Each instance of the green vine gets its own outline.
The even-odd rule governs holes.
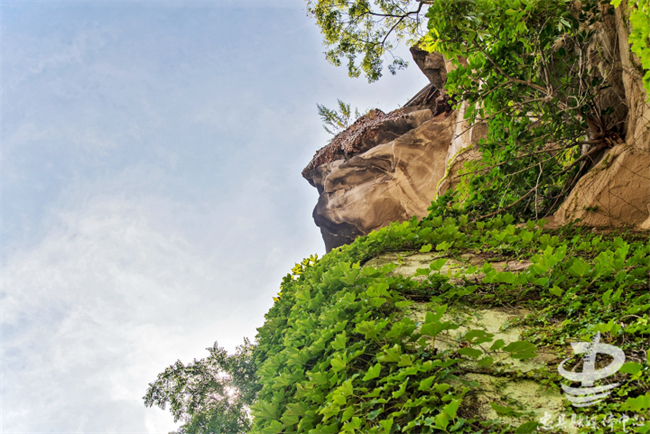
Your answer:
[[[262,388],[252,409],[255,433],[338,433],[533,432],[539,422],[524,419],[516,426],[478,418],[464,404],[473,386],[457,381],[463,370],[461,364],[471,360],[487,368],[504,358],[526,359],[535,356],[537,347],[562,353],[568,340],[589,339],[598,331],[637,361],[621,377],[626,386],[614,401],[587,411],[603,420],[608,412],[645,414],[650,380],[650,368],[646,362],[647,338],[650,331],[648,280],[650,246],[637,236],[598,235],[572,228],[557,232],[543,231],[543,222],[516,226],[511,215],[473,224],[466,217],[454,218],[433,215],[420,222],[413,220],[382,229],[319,258],[311,257],[299,264],[283,280],[281,291],[259,332],[257,351],[258,374]],[[432,343],[441,333],[459,326],[445,314],[448,308],[457,305],[523,306],[535,313],[521,322],[527,327],[526,340],[505,345],[480,329],[466,332],[460,349],[436,350]],[[375,267],[364,264],[371,258],[390,251],[436,251],[440,257],[411,277],[394,274],[395,263]],[[446,261],[470,253],[496,258],[530,258],[532,265],[521,272],[497,271],[487,260],[480,270],[471,266],[454,273],[441,273]],[[537,380],[551,384],[559,378],[548,371],[542,371]],[[422,318],[412,315],[414,306],[424,306],[426,313]],[[466,277],[481,271],[484,276],[479,282]],[[502,414],[512,413],[507,406],[497,408]]]

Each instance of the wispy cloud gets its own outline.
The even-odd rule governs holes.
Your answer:
[[[158,432],[172,429],[171,416],[158,409],[144,409],[141,399],[149,382],[173,361],[204,357],[214,340],[231,350],[260,326],[284,275],[304,257],[323,250],[322,240],[310,216],[318,195],[300,176],[300,170],[327,138],[316,117],[316,102],[332,104],[338,96],[362,108],[379,105],[388,110],[419,88],[424,77],[412,72],[370,86],[347,78],[344,70],[329,67],[322,58],[319,31],[305,19],[302,0],[290,2],[215,3],[211,2],[3,2],[3,175],[2,366],[3,432]]]

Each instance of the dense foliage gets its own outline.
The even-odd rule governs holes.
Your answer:
[[[613,13],[613,9],[600,1],[583,1],[579,9],[571,9],[576,4],[570,0],[438,0],[431,7],[428,14],[430,31],[426,40],[429,48],[455,60],[458,68],[448,74],[446,90],[458,101],[463,101],[467,106],[466,118],[473,124],[487,123],[487,137],[478,145],[483,157],[465,168],[472,174],[466,189],[461,193],[467,209],[476,212],[478,216],[488,216],[505,210],[518,216],[540,218],[554,211],[596,159],[597,153],[620,142],[621,126],[609,115],[623,104],[619,101],[616,107],[599,98],[604,89],[611,87],[607,80],[611,70],[600,71],[594,61],[594,24],[602,19],[601,13]]]
[[[631,51],[636,54],[641,62],[644,86],[649,99],[650,99],[650,0],[630,0],[627,2],[631,29],[629,40]],[[618,8],[621,4],[622,0],[612,0],[612,3]]]
[[[235,354],[230,355],[215,343],[213,347],[208,348],[209,357],[194,361],[185,365],[180,360],[160,374],[155,382],[151,383],[144,398],[145,405],[150,407],[155,405],[164,409],[169,406],[175,422],[182,421],[183,425],[177,430],[175,434],[232,434],[247,433],[251,425],[248,409],[260,388],[256,380],[256,367],[253,355],[254,345],[244,338],[244,344],[238,347]]]
[[[384,228],[332,252],[319,260],[313,257],[302,262],[283,280],[281,293],[259,332],[257,354],[262,388],[252,409],[255,420],[253,433],[348,433],[507,432],[531,432],[537,425],[523,417],[519,427],[499,426],[498,421],[481,421],[463,407],[463,399],[472,392],[471,386],[457,381],[463,371],[460,362],[475,359],[488,368],[501,353],[516,358],[534,357],[536,345],[562,352],[566,341],[588,339],[600,330],[609,342],[618,344],[636,362],[629,370],[635,374],[619,374],[625,386],[614,401],[583,410],[603,419],[608,412],[620,413],[632,409],[642,415],[650,403],[648,391],[650,367],[646,361],[647,339],[650,329],[648,281],[650,250],[645,238],[606,236],[569,229],[555,233],[541,230],[542,223],[516,227],[511,216],[498,217],[488,222],[470,223],[467,218],[430,217],[420,222],[414,220]],[[442,316],[448,307],[458,303],[487,306],[524,306],[536,313],[526,319],[528,341],[504,346],[479,329],[465,334],[465,350],[435,352],[431,342],[441,332],[457,326]],[[392,274],[394,263],[378,268],[363,265],[369,258],[386,251],[424,251],[437,250],[441,257],[417,273],[428,277],[423,281]],[[437,273],[447,259],[470,253],[486,257],[481,281],[469,280],[466,276],[479,271],[471,266],[450,276]],[[521,272],[497,272],[489,263],[504,258],[531,258],[532,266]],[[557,388],[557,374],[547,371],[537,372],[537,380]],[[428,312],[422,321],[413,318],[413,307],[424,306]]]
[[[348,73],[352,77],[358,77],[363,73],[370,83],[381,78],[385,54],[394,49],[399,41],[403,40],[411,45],[422,36],[421,29],[423,22],[422,12],[426,10],[425,5],[432,4],[431,0],[307,0],[308,12],[315,17],[323,35],[325,44],[329,48],[325,53],[328,61],[337,66],[342,65],[342,59],[347,60]],[[401,57],[393,56],[388,69],[392,74],[408,65]]]

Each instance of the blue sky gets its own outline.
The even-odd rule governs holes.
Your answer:
[[[2,25],[2,257],[2,406],[2,432],[129,433],[166,432],[176,427],[168,413],[143,407],[141,396],[162,369],[176,361],[204,357],[214,341],[231,350],[259,327],[283,276],[302,258],[325,250],[311,215],[318,194],[299,174],[317,149],[329,140],[316,113],[317,102],[333,107],[338,97],[363,110],[376,107],[389,111],[404,103],[427,83],[415,66],[373,84],[347,77],[345,70],[325,63],[318,27],[306,15],[304,1],[37,1],[1,1]]]

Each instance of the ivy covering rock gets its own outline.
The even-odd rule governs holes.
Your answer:
[[[469,222],[467,217],[431,217],[392,225],[318,258],[312,257],[299,264],[283,279],[282,289],[258,334],[257,358],[259,378],[262,388],[252,409],[255,433],[338,433],[531,432],[538,428],[540,417],[518,402],[495,402],[493,408],[498,417],[486,420],[472,406],[481,384],[463,376],[469,371],[500,372],[509,360],[534,359],[542,351],[563,359],[572,357],[570,342],[589,341],[600,331],[603,341],[621,348],[627,356],[625,368],[606,381],[622,383],[608,399],[592,407],[572,410],[566,400],[566,413],[597,417],[601,428],[587,427],[585,432],[613,432],[601,422],[608,417],[648,417],[650,368],[648,354],[650,294],[648,286],[650,251],[646,235],[627,232],[596,233],[571,227],[556,231],[543,230],[544,221],[516,225],[513,216],[498,217],[487,222]],[[476,310],[499,307],[525,309],[530,313],[508,327],[526,326],[520,340],[508,343],[479,327],[453,334],[462,324],[445,314],[461,306],[471,306]],[[374,267],[371,260],[391,251],[405,255],[436,251],[438,257],[409,277],[395,272],[398,265],[391,261]],[[533,369],[506,369],[508,377],[531,380],[556,393],[562,380],[553,364],[541,363]],[[528,260],[526,268],[509,271],[507,266],[493,265]],[[445,350],[435,342],[443,336],[457,340]],[[650,424],[634,428],[648,433]],[[457,265],[444,268],[451,261]]]

